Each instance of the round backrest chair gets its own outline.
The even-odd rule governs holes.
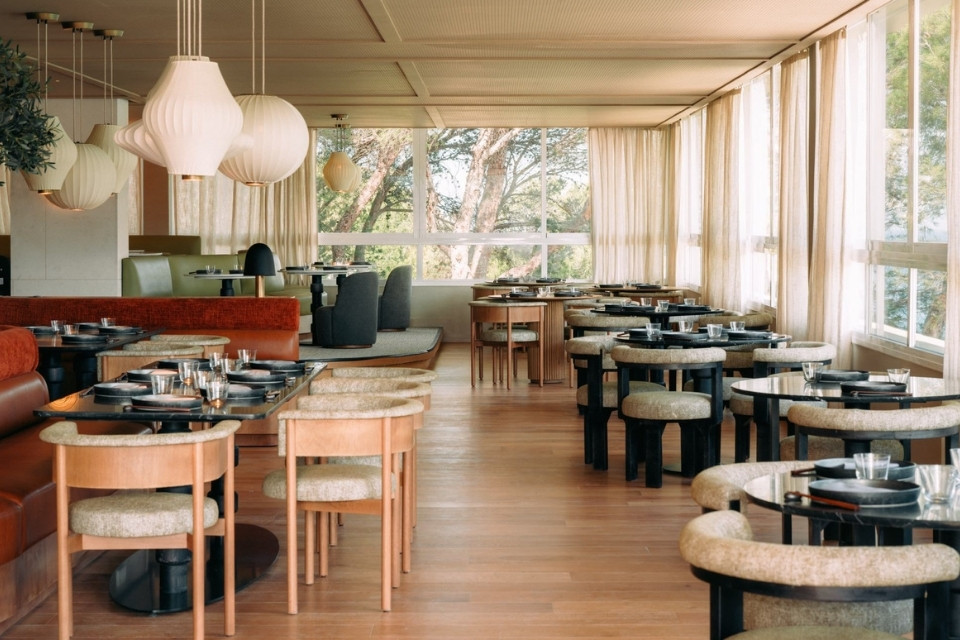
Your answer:
[[[134,343],[126,346],[121,350],[110,350],[97,353],[98,380],[102,381],[113,380],[125,372],[142,367],[163,358],[190,357],[203,357],[204,350],[203,346],[171,346],[176,343],[167,344],[148,341],[143,341],[151,344],[138,346],[142,343]]]
[[[663,460],[662,455],[662,435],[667,423],[677,423],[681,429],[681,474],[690,477],[719,461],[719,431],[723,416],[722,373],[725,351],[717,348],[665,349],[646,349],[620,345],[613,348],[612,357],[618,366],[618,392],[620,415],[626,425],[626,480],[638,478],[639,454],[643,449],[646,463],[645,480],[648,487],[662,487]],[[630,394],[629,383],[634,380],[653,382],[667,381],[664,390]],[[693,391],[674,391],[669,379],[678,375],[693,379]]]
[[[331,370],[331,376],[335,378],[389,378],[412,382],[431,382],[437,379],[437,373],[428,369],[405,367],[351,367],[335,368]]]
[[[743,514],[730,510],[707,513],[690,521],[681,532],[679,543],[681,556],[690,564],[694,575],[708,584],[710,591],[710,637],[715,639],[768,640],[787,638],[878,639],[903,637],[860,627],[852,611],[871,603],[880,609],[889,611],[903,601],[914,607],[913,628],[915,638],[946,639],[949,623],[950,582],[960,576],[960,557],[955,550],[943,544],[867,547],[860,546],[832,547],[775,544],[755,541],[749,523]],[[779,600],[783,604],[769,619],[751,619],[750,600],[759,601]],[[817,610],[803,604],[829,605],[832,614],[850,613],[847,617],[827,616],[841,625],[824,627]],[[786,628],[798,624],[783,616],[791,607],[805,616],[802,629]]]
[[[204,346],[203,357],[209,357],[211,353],[221,353],[225,351],[226,347],[230,342],[229,338],[223,336],[207,335],[183,334],[159,334],[152,337],[149,342],[161,343],[165,343],[169,346]]]

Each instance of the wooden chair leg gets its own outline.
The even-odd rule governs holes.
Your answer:
[[[315,555],[317,551],[317,513],[312,511],[305,511],[304,516],[304,552],[305,560],[304,564],[305,574],[305,585],[313,585],[316,571],[315,562]]]
[[[319,523],[318,527],[320,531],[319,551],[320,561],[319,573],[321,577],[327,577],[329,569],[329,541],[332,521],[331,514],[325,511],[319,513]]]

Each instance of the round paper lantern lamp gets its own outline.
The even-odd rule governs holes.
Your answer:
[[[112,193],[118,193],[124,186],[137,164],[137,156],[124,149],[115,142],[115,135],[122,128],[117,125],[105,124],[97,124],[93,128],[86,142],[103,150],[114,165],[116,176],[115,184]]]
[[[65,179],[61,189],[53,192],[47,197],[50,202],[60,208],[76,211],[96,208],[109,198],[116,183],[116,172],[113,164],[105,152],[93,144],[76,144],[77,160]]]
[[[51,128],[55,134],[55,139],[49,147],[49,155],[48,159],[52,166],[36,174],[22,171],[21,174],[30,189],[42,194],[47,194],[61,188],[67,175],[77,159],[76,145],[65,132],[58,117],[51,116]]]
[[[142,119],[145,127],[159,149],[169,173],[190,176],[213,176],[235,138],[240,134],[243,123],[243,115],[222,77],[218,65],[204,56],[172,56],[150,94],[144,107]]]
[[[329,188],[337,192],[347,192],[357,179],[358,169],[348,154],[342,151],[335,151],[331,155],[324,167],[322,173],[325,181]]]
[[[304,161],[309,143],[309,134],[305,120],[295,107],[280,97],[258,94],[236,96],[236,100],[243,113],[243,132],[252,138],[252,148],[224,160],[220,165],[220,171],[230,178],[250,186],[260,186],[281,180],[292,174]]]

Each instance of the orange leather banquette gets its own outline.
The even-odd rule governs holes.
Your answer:
[[[0,324],[19,326],[44,325],[55,319],[70,322],[98,322],[101,317],[113,317],[117,324],[142,327],[146,329],[164,328],[167,333],[218,335],[231,339],[226,351],[235,355],[237,348],[257,348],[259,359],[299,360],[299,336],[300,304],[296,298],[216,297],[135,298],[107,297],[0,297]]]

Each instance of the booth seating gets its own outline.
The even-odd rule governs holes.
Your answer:
[[[46,383],[35,369],[39,361],[37,343],[30,331],[19,327],[0,326],[0,470],[0,600],[0,635],[44,598],[52,593],[56,583],[56,498],[52,472],[53,446],[40,441],[38,433],[55,421],[36,418],[32,410],[49,402]],[[78,423],[82,432],[92,434],[121,434],[146,433],[151,429],[149,423],[114,421]],[[103,493],[87,490],[73,492],[74,499]]]

